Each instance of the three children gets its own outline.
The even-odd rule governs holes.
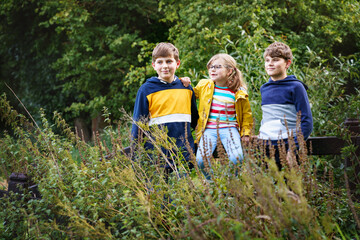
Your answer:
[[[204,161],[210,158],[217,144],[217,139],[220,139],[229,157],[230,162],[237,164],[242,162],[243,156],[241,141],[248,142],[253,123],[251,109],[245,84],[240,71],[236,66],[236,60],[228,54],[216,54],[207,63],[210,79],[202,79],[193,90],[190,86],[184,87],[179,78],[175,76],[175,71],[180,65],[177,49],[171,43],[161,43],[153,50],[153,66],[159,76],[148,79],[146,83],[141,86],[138,92],[134,109],[134,120],[138,121],[142,117],[149,117],[149,124],[165,125],[168,129],[169,136],[176,138],[177,144],[185,147],[185,138],[193,149],[194,145],[190,129],[190,122],[193,129],[197,125],[196,137],[198,144],[198,149],[196,155],[197,162],[200,167],[204,167]],[[262,108],[263,114],[258,138],[265,140],[270,140],[270,144],[277,147],[277,141],[282,138],[287,144],[288,136],[285,120],[290,132],[296,137],[296,127],[297,113],[301,114],[301,130],[306,140],[309,136],[313,126],[311,110],[306,90],[307,86],[292,75],[287,76],[287,70],[292,60],[292,50],[285,44],[276,41],[266,49],[264,54],[265,64],[265,70],[271,79],[260,88],[262,99]],[[138,138],[138,128],[134,123],[132,133],[134,139]],[[199,116],[196,108],[195,95],[199,100]],[[276,161],[281,168],[280,161],[277,155]],[[186,153],[187,159],[189,159],[189,152]],[[183,84],[187,85],[185,79]]]

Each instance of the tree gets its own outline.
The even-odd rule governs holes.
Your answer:
[[[167,38],[167,25],[158,21],[162,16],[157,11],[157,1],[81,1],[67,0],[63,1],[35,0],[28,1],[6,0],[0,3],[2,39],[1,48],[3,67],[2,78],[8,82],[14,83],[14,89],[30,108],[37,109],[41,106],[51,113],[56,110],[61,110],[68,121],[77,118],[89,126],[91,118],[97,119],[103,106],[108,106],[115,117],[119,117],[118,109],[124,106],[126,110],[130,110],[134,100],[137,87],[124,86],[123,79],[132,66],[139,66],[137,55],[141,49],[135,44],[145,39],[152,41],[160,41]]]
[[[61,54],[62,50],[61,42],[65,39],[63,35],[54,35],[55,27],[45,27],[40,24],[49,17],[44,13],[39,12],[42,2],[40,1],[24,1],[10,0],[0,2],[0,17],[1,21],[0,28],[0,42],[1,76],[0,74],[1,81],[0,86],[3,91],[8,93],[9,99],[14,99],[13,95],[5,85],[6,82],[15,92],[31,111],[37,109],[41,106],[48,109],[56,109],[62,107],[62,99],[61,92],[58,86],[55,73],[51,66]],[[18,103],[13,105],[18,106]]]
[[[216,52],[226,49],[229,39],[234,42],[243,39],[244,32],[251,36],[259,35],[254,44],[264,47],[275,39],[285,41],[290,45],[297,55],[302,56],[307,52],[307,47],[318,53],[324,58],[329,59],[333,56],[348,55],[360,52],[359,34],[360,5],[358,1],[343,1],[339,0],[325,1],[301,0],[281,1],[258,0],[250,1],[246,0],[238,1],[192,1],[188,0],[182,1],[162,0],[159,5],[161,10],[167,13],[164,20],[175,24],[170,29],[170,39],[181,49],[183,62],[189,68],[204,69],[206,61]]]

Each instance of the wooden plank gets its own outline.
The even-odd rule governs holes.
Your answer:
[[[312,147],[312,152],[309,151],[309,155],[337,155],[341,154],[341,149],[348,144],[343,140],[337,137],[327,136],[329,137],[311,137],[307,139],[307,146],[310,151],[310,144]],[[360,137],[351,137],[352,141],[352,143],[360,148]]]

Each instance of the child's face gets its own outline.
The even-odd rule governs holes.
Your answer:
[[[224,62],[218,59],[219,60],[214,60],[209,66],[208,70],[210,78],[218,85],[221,86],[225,86],[227,85],[227,81],[230,74],[231,73],[227,67],[226,69]]]
[[[274,57],[266,56],[265,59],[265,69],[267,73],[271,78],[274,81],[281,80],[287,77],[287,70],[291,63],[291,61],[290,59],[286,60],[284,58],[278,57]]]
[[[167,82],[171,83],[174,79],[175,72],[177,68],[178,68],[180,64],[180,60],[176,61],[174,57],[172,56],[168,56],[170,57],[160,57],[155,60],[156,61],[151,64],[157,73],[159,78]]]

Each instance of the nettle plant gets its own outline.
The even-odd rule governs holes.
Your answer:
[[[340,236],[347,227],[337,225],[338,217],[348,210],[343,208],[346,203],[346,194],[334,191],[332,181],[319,181],[323,177],[316,174],[317,170],[307,154],[304,140],[299,138],[298,165],[295,158],[285,159],[285,151],[281,151],[283,168],[280,172],[273,159],[265,157],[263,146],[255,141],[244,147],[245,157],[242,166],[230,167],[225,151],[219,146],[216,158],[211,157],[211,181],[206,180],[193,159],[194,168],[190,169],[180,151],[171,139],[167,138],[166,131],[156,128],[150,128],[146,123],[137,123],[145,133],[143,140],[132,144],[133,152],[125,155],[125,147],[129,146],[129,126],[132,122],[131,118],[125,114],[121,124],[109,125],[103,134],[97,134],[93,142],[85,143],[65,122],[58,113],[53,114],[55,125],[51,125],[43,116],[40,126],[26,128],[27,121],[23,116],[19,117],[11,108],[4,97],[1,100],[1,113],[4,119],[17,118],[24,119],[20,121],[10,121],[14,130],[13,137],[6,133],[1,137],[1,145],[0,156],[2,163],[1,175],[9,174],[18,163],[12,159],[25,159],[22,163],[26,168],[15,168],[26,172],[38,185],[42,198],[36,200],[10,194],[0,202],[2,210],[0,214],[0,236],[4,238],[46,238],[67,239],[71,238],[106,239],[230,239],[251,238],[316,239]],[[167,160],[160,148],[172,150],[173,173],[166,173],[162,166]],[[144,149],[144,141],[151,141],[155,146],[153,150]],[[331,173],[327,172],[326,178],[332,179]],[[55,128],[62,133],[54,134]]]

